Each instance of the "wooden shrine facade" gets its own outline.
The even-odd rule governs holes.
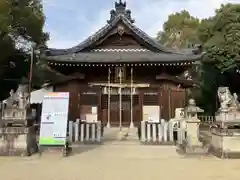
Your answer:
[[[132,122],[137,126],[144,117],[144,112],[143,110],[144,106],[159,106],[159,119],[171,119],[174,115],[175,108],[184,107],[185,105],[187,94],[187,90],[193,85],[191,81],[171,78],[171,76],[162,74],[156,76],[153,69],[160,70],[162,67],[146,67],[145,72],[141,66],[128,67],[132,74],[126,79],[122,79],[121,83],[111,71],[115,71],[116,67],[93,67],[88,67],[92,71],[91,75],[86,73],[84,77],[80,76],[54,85],[54,90],[57,92],[70,92],[70,100],[69,119],[74,119],[78,118],[85,119],[87,114],[95,113],[96,110],[97,115],[97,119],[102,121],[106,126],[108,122],[113,126],[119,126],[121,121],[123,126],[128,126]],[[97,70],[109,73],[107,74],[98,75]],[[82,68],[81,72],[84,72],[85,67]],[[149,70],[152,73],[148,73]]]
[[[110,19],[107,25],[78,45],[72,48],[63,50],[57,49],[46,49],[40,58],[47,62],[49,68],[66,77],[63,81],[57,83],[51,82],[55,86],[55,91],[62,92],[70,92],[70,97],[69,118],[74,119],[79,118],[83,119],[90,118],[94,118],[101,121],[106,125],[121,125],[126,126],[139,124],[141,120],[151,118],[155,120],[172,118],[174,114],[175,108],[183,107],[186,101],[188,89],[194,86],[194,82],[191,79],[191,70],[200,59],[202,55],[198,49],[190,49],[184,52],[177,52],[167,49],[138,28],[134,25],[134,21],[131,17],[131,11],[126,9],[126,3],[120,1],[115,3],[115,10],[112,10]]]

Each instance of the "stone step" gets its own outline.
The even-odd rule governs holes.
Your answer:
[[[137,128],[122,128],[121,132],[119,128],[106,128],[105,127],[104,132],[103,138],[106,140],[121,140],[119,139],[128,140],[138,140]]]

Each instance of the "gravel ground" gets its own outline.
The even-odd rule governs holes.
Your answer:
[[[147,146],[131,143],[108,143],[110,144],[99,146],[91,146],[77,147],[73,150],[75,154],[66,158],[62,158],[60,154],[56,153],[46,153],[41,157],[37,156],[27,157],[0,157],[0,174],[2,180],[24,180],[28,179],[41,180],[124,180],[157,180],[161,179],[168,180],[184,179],[205,180],[240,180],[240,173],[239,169],[240,165],[240,160],[223,160],[213,157],[183,157],[176,153],[175,147],[171,146]]]

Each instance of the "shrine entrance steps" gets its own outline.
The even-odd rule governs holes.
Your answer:
[[[120,131],[120,128],[113,127],[109,128],[105,127],[104,129],[103,140],[104,144],[117,144],[115,145],[122,144],[127,144],[131,145],[135,144],[139,144],[139,139],[137,131],[137,128],[127,128],[123,127]]]
[[[141,126],[133,128],[128,127],[124,127],[120,129],[120,127],[111,127],[109,128],[104,126],[100,121],[96,122],[89,122],[83,121],[69,122],[69,141],[75,143],[76,142],[87,144],[103,144],[111,142],[122,141],[136,142],[140,144],[157,145],[172,145],[177,143],[181,145],[186,136],[186,132],[185,128],[175,128],[175,123],[170,123],[164,120],[160,122],[152,123],[144,121],[141,122]]]
[[[132,128],[124,127],[120,129],[120,127],[110,127],[110,128],[102,126],[101,122],[86,122],[80,121],[72,122],[74,121],[69,121],[69,126],[68,131],[69,137],[69,141],[74,144],[78,143],[89,144],[96,144],[115,143],[118,141],[122,141],[120,142],[127,141],[136,143],[140,143],[138,135],[138,129],[136,128]]]

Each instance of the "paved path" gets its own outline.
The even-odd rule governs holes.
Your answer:
[[[54,154],[50,153],[46,154],[41,157],[36,156],[24,158],[16,157],[0,157],[0,179],[7,180],[24,180],[28,179],[41,180],[157,180],[161,179],[166,180],[187,179],[202,180],[240,180],[240,174],[239,170],[240,164],[240,160],[222,160],[212,157],[204,158],[196,157],[186,158],[179,156],[176,152],[175,147],[171,146],[147,146],[141,145],[136,141],[121,142],[117,141],[113,141],[101,146],[89,146],[79,147],[74,149],[75,154],[67,158],[62,158],[60,154]]]

